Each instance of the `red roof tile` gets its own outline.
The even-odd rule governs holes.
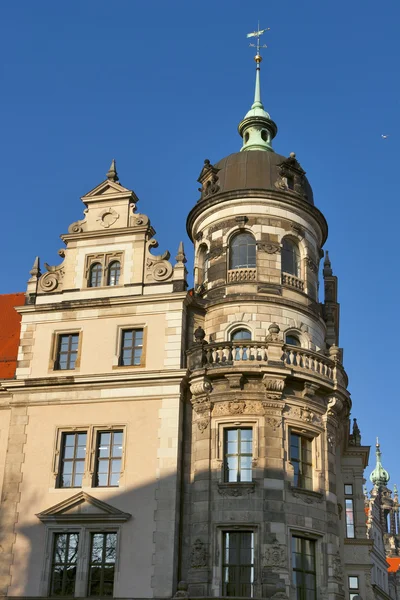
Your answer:
[[[399,570],[400,564],[400,557],[394,557],[392,558],[386,558],[388,565],[389,563],[388,572],[396,572]]]
[[[25,293],[10,294],[0,295],[0,379],[10,379],[14,377],[16,368],[20,333],[20,328],[21,316],[15,311],[14,307],[24,305],[25,297]]]

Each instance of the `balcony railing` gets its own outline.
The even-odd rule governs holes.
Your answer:
[[[207,366],[233,366],[248,363],[261,363],[268,364],[268,343],[248,341],[244,342],[224,342],[212,343],[201,346],[195,345],[188,351],[189,369],[193,370]],[[282,366],[297,371],[310,372],[334,381],[336,375],[336,363],[330,358],[324,356],[320,353],[298,347],[285,344],[282,348]]]
[[[256,268],[240,268],[228,270],[228,282],[251,282],[256,281]]]
[[[282,273],[282,283],[299,290],[304,292],[304,283],[302,280],[295,276],[287,273]]]

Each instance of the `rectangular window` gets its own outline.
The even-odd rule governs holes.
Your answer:
[[[254,571],[254,532],[234,532],[224,532],[223,537],[223,596],[230,596],[253,597]]]
[[[359,580],[358,576],[349,576],[348,578],[348,582],[349,592],[350,590],[349,596],[350,600],[352,600],[357,596],[359,595]]]
[[[117,533],[93,533],[91,539],[91,545],[89,571],[88,592],[88,596],[113,596],[114,578],[115,573],[116,553]]]
[[[315,541],[304,538],[292,536],[292,557],[293,583],[296,589],[296,596],[297,600],[316,600],[316,578],[315,555]]]
[[[86,432],[63,433],[61,441],[60,466],[59,471],[58,487],[64,488],[69,487],[81,487],[83,478],[85,463],[87,436]]]
[[[290,461],[294,469],[294,486],[301,488],[312,490],[312,440],[296,433],[291,433],[290,438]]]
[[[56,533],[54,536],[54,541],[52,561],[51,574],[50,595],[59,596],[74,596],[77,567],[79,533]]]
[[[54,368],[58,370],[74,370],[78,353],[79,333],[72,333],[70,334],[60,334],[58,337],[58,341],[56,358]]]
[[[120,478],[123,443],[123,431],[100,431],[97,437],[96,460],[95,480],[94,483],[95,487],[118,487]]]
[[[353,493],[353,486],[350,484],[345,484],[344,487],[344,491],[345,495],[352,495]]]
[[[346,534],[347,538],[355,538],[354,515],[354,504],[353,499],[349,498],[346,498],[345,501],[346,528]]]
[[[252,428],[239,428],[235,429],[225,429],[224,434],[224,454],[225,462],[224,466],[225,476],[224,478],[226,482],[248,482],[252,481],[252,455],[253,433]]]
[[[143,329],[127,329],[122,331],[120,358],[120,366],[139,366],[141,363],[143,348]]]

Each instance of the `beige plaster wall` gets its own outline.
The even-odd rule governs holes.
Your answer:
[[[22,469],[21,499],[18,506],[17,538],[14,547],[14,563],[12,569],[12,583],[9,592],[10,596],[25,595],[39,595],[46,557],[45,536],[46,526],[34,515],[76,494],[80,489],[56,489],[53,471],[56,433],[57,428],[97,426],[123,425],[127,428],[124,442],[125,452],[125,466],[119,488],[94,488],[86,485],[81,490],[133,516],[121,526],[119,569],[115,589],[116,597],[152,597],[153,555],[155,550],[154,535],[158,524],[155,520],[157,505],[157,491],[164,479],[176,480],[178,451],[179,398],[170,397],[165,399],[151,399],[98,404],[32,406],[28,410],[27,441],[25,445]],[[164,559],[166,564],[172,561],[173,548],[165,549]],[[170,514],[169,526],[173,532],[174,514]],[[173,506],[174,498],[172,493],[171,500]],[[135,566],[133,578],[132,564]]]

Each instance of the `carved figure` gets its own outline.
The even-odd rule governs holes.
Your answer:
[[[203,568],[207,566],[207,550],[205,544],[198,538],[193,545],[190,556],[190,564],[192,568]]]

